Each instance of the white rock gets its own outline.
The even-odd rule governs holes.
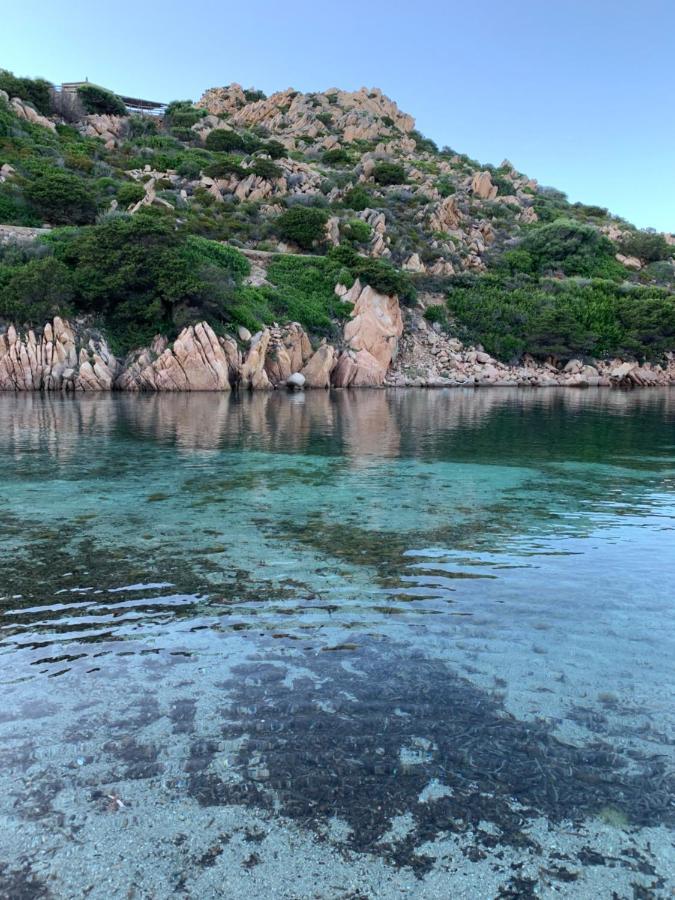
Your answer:
[[[304,388],[305,382],[306,380],[304,375],[299,372],[295,372],[288,377],[286,381],[286,385],[290,388],[296,389],[300,389]]]

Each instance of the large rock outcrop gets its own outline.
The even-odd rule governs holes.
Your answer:
[[[12,111],[20,118],[33,124],[39,125],[53,131],[57,130],[55,124],[50,120],[36,111],[28,102],[24,101],[17,97],[11,98],[4,90],[0,90],[0,99],[7,103]]]
[[[312,356],[313,350],[307,334],[299,323],[291,323],[283,328],[275,327],[270,330],[270,338],[267,346],[264,365],[267,376],[271,384],[275,387],[286,382],[291,375],[300,372]]]
[[[207,323],[203,322],[183,329],[170,348],[160,340],[150,351],[142,351],[119,378],[116,385],[120,390],[173,391],[227,391],[231,390],[230,377],[230,360],[224,346]]]
[[[57,316],[52,322],[46,324],[42,333],[37,335],[33,329],[22,335],[11,325],[0,337],[0,390],[30,391],[35,390],[75,390],[90,391],[111,390],[120,367],[104,339],[98,335],[90,337],[80,344],[71,325]]]
[[[339,142],[349,143],[359,140],[371,141],[410,133],[415,127],[414,118],[400,111],[396,104],[376,88],[359,90],[352,92],[330,89],[322,93],[303,94],[291,89],[278,92],[265,99],[252,99],[255,95],[244,91],[240,85],[232,84],[226,87],[212,88],[204,93],[197,105],[207,110],[214,117],[227,116],[227,125],[235,128],[261,126],[292,147],[299,138],[327,141],[326,148],[335,146]]]
[[[377,386],[382,385],[403,332],[403,323],[398,297],[381,294],[368,285],[361,287],[358,281],[344,300],[353,300],[354,306],[350,319],[345,326],[344,333],[345,349],[336,367],[333,384],[340,387]]]

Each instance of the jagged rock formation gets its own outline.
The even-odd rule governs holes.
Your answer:
[[[227,87],[207,89],[197,104],[215,117],[227,116],[227,124],[234,127],[262,126],[294,146],[298,138],[317,138],[325,149],[335,148],[340,142],[349,143],[358,140],[373,140],[387,135],[394,137],[399,132],[408,133],[414,129],[414,119],[399,110],[397,105],[376,88],[349,92],[333,89],[321,93],[303,94],[291,89],[275,93],[267,99],[249,102],[241,85],[233,84]]]
[[[230,391],[230,357],[224,339],[219,340],[207,322],[184,328],[171,347],[163,346],[161,338],[150,351],[143,351],[127,368],[118,380],[116,386],[124,390],[178,391]]]
[[[396,352],[399,339],[403,332],[403,323],[398,298],[380,294],[367,285],[363,287],[358,280],[343,297],[344,302],[354,302],[354,308],[344,330],[345,349],[337,363],[334,385],[340,387],[379,386],[383,384],[391,361]]]
[[[92,391],[111,390],[120,366],[101,336],[92,336],[83,344],[79,344],[74,330],[69,323],[56,316],[52,323],[47,323],[41,335],[37,336],[33,330],[21,336],[11,324],[0,337],[0,390],[30,391],[35,390],[71,390]]]
[[[89,115],[84,117],[78,125],[78,129],[82,134],[92,137],[97,137],[103,140],[107,149],[114,149],[126,133],[128,125],[128,117],[124,116],[106,115]]]

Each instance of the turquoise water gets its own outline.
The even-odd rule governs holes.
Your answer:
[[[0,475],[3,486],[0,574],[0,898],[221,897],[342,898],[671,897],[673,885],[674,772],[675,392],[487,390],[323,392],[245,396],[0,396]]]

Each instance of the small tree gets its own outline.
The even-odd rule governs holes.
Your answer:
[[[305,250],[311,250],[317,244],[322,243],[325,239],[325,227],[328,220],[328,214],[325,210],[314,207],[308,207],[296,206],[283,213],[276,221],[279,234],[284,239],[295,243]]]
[[[270,181],[277,179],[282,175],[282,169],[269,159],[262,158],[258,158],[253,161],[251,169],[257,176]]]
[[[93,223],[97,208],[91,187],[84,179],[59,170],[50,170],[39,176],[27,186],[25,193],[30,202],[44,220],[54,225],[76,225]]]
[[[373,179],[379,184],[383,186],[406,184],[406,178],[405,171],[402,165],[394,163],[383,162],[377,164],[374,168],[372,174]]]
[[[369,208],[372,202],[372,195],[361,185],[357,185],[346,192],[343,198],[343,204],[347,209],[351,209],[358,212]]]
[[[368,223],[360,219],[351,219],[342,225],[341,229],[341,233],[344,239],[352,243],[363,244],[369,241],[372,233],[372,228]]]
[[[654,262],[667,259],[672,255],[673,249],[667,243],[663,234],[646,230],[638,230],[624,234],[619,242],[620,251],[629,256],[634,256],[646,262]]]
[[[116,115],[123,116],[127,114],[126,108],[120,97],[113,93],[101,87],[91,84],[86,84],[78,87],[78,94],[86,111],[90,114],[107,115]]]
[[[206,137],[205,144],[206,148],[211,151],[228,153],[236,151],[247,152],[252,152],[260,147],[260,143],[252,134],[241,134],[233,130],[222,128],[217,128],[210,132]]]
[[[125,182],[117,189],[117,200],[121,207],[126,208],[137,203],[145,197],[145,188],[137,182]]]

